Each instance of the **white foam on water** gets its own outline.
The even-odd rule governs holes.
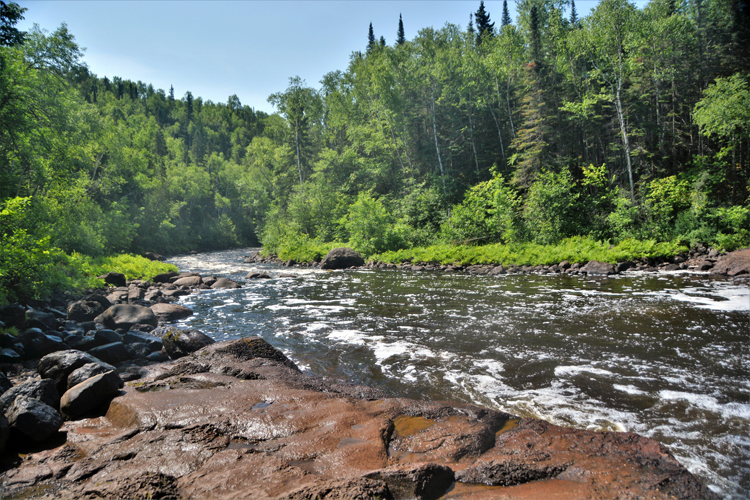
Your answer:
[[[588,373],[605,376],[614,376],[614,374],[610,371],[586,365],[574,366],[568,366],[560,365],[554,368],[555,377],[562,378],[566,376],[570,377],[578,375],[582,373]]]
[[[648,393],[639,389],[632,385],[627,385],[613,384],[613,388],[622,392],[633,395],[647,395]]]

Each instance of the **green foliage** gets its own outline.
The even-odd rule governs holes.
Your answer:
[[[424,248],[406,249],[381,253],[369,257],[375,261],[399,263],[406,261],[469,265],[476,264],[529,265],[551,265],[567,260],[572,263],[593,260],[612,263],[640,258],[668,258],[688,249],[676,242],[658,242],[654,240],[637,240],[627,239],[614,246],[608,241],[598,241],[584,237],[571,237],[552,245],[542,245],[528,242],[524,243],[496,244],[480,246],[453,245],[437,245]]]
[[[116,272],[124,274],[127,280],[141,279],[142,280],[150,280],[156,275],[172,271],[178,271],[177,267],[173,265],[157,261],[152,261],[140,256],[129,254],[120,254],[118,255],[95,258],[84,258],[90,271],[90,275],[96,276],[104,274],[108,272]]]
[[[553,244],[567,237],[582,233],[582,217],[580,200],[581,196],[569,171],[565,170],[559,173],[547,171],[540,174],[530,187],[523,211],[523,215],[528,231],[534,241],[540,244]]]
[[[360,193],[355,202],[350,206],[347,214],[340,222],[349,236],[349,244],[356,250],[367,256],[375,253],[397,248],[403,246],[403,238],[399,226],[394,226],[390,215],[380,201],[374,198],[368,193]]]

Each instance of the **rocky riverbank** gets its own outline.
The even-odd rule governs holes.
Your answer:
[[[257,337],[212,344],[178,361],[147,366],[143,378],[125,384],[102,417],[66,421],[55,443],[19,456],[6,454],[0,485],[2,497],[82,498],[478,498],[714,498],[713,494],[687,471],[658,443],[634,434],[583,431],[563,428],[536,419],[520,419],[508,414],[472,406],[389,398],[375,389],[304,376],[288,358]]]

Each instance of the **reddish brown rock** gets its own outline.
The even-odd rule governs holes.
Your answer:
[[[68,422],[63,428],[69,442],[61,449],[27,455],[18,467],[0,474],[0,496],[24,495],[49,488],[56,498],[217,498],[278,499],[347,498],[602,498],[716,498],[678,463],[662,444],[634,434],[574,430],[479,407],[390,398],[371,388],[342,383],[332,383],[304,375],[282,354],[257,337],[213,344],[174,363],[151,367],[151,375],[125,388],[126,394],[113,400],[105,417]]]
[[[717,274],[727,275],[732,277],[741,275],[750,274],[750,248],[739,250],[737,250],[722,257],[717,261],[711,272]]]

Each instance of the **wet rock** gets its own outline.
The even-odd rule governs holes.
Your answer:
[[[76,419],[88,414],[97,408],[109,403],[113,397],[117,395],[123,383],[115,371],[109,371],[104,373],[94,376],[74,386],[63,394],[60,404],[61,413],[68,418]]]
[[[133,358],[132,355],[121,341],[108,344],[92,348],[87,352],[104,362],[114,365]]]
[[[615,270],[617,273],[621,273],[626,271],[634,267],[634,263],[627,261],[622,261],[624,262],[620,262],[615,265]]]
[[[30,307],[26,312],[26,325],[30,328],[37,328],[49,330],[55,329],[56,325],[55,319],[56,319],[54,314],[37,310]]]
[[[680,270],[680,266],[677,264],[668,264],[661,269],[664,271],[675,271]]]
[[[152,331],[156,328],[152,325],[144,324],[136,324],[131,327],[129,331],[132,332],[143,332],[147,333]]]
[[[160,363],[168,360],[169,358],[165,351],[161,350],[159,351],[151,352],[150,354],[145,357],[148,361]]]
[[[49,379],[42,380],[31,380],[17,385],[8,390],[0,396],[0,414],[6,413],[17,397],[23,396],[39,400],[55,408],[59,408],[59,395],[54,381]]]
[[[244,279],[271,279],[270,275],[264,272],[260,272],[252,271],[247,273],[247,274]]]
[[[101,366],[106,370],[114,370],[114,367],[104,362],[88,353],[75,350],[67,350],[50,354],[42,358],[37,365],[37,370],[43,379],[50,379],[54,381],[58,394],[64,393],[68,387],[68,379],[70,374],[77,369],[87,364],[96,364]]]
[[[132,288],[128,291],[127,299],[129,303],[133,303],[144,299],[145,295],[145,290],[138,287]]]
[[[544,461],[526,463],[511,459],[506,461],[494,461],[482,462],[475,466],[456,473],[456,480],[465,483],[478,483],[490,486],[511,486],[544,479],[555,478],[567,468],[565,464],[559,465],[544,464]],[[547,458],[543,456],[538,458]]]
[[[136,343],[126,344],[126,348],[130,354],[132,359],[145,359],[152,352],[151,348],[147,344],[139,342],[134,342]]]
[[[118,287],[122,287],[126,286],[126,278],[124,274],[115,272],[109,272],[96,278],[101,279],[106,283],[113,286]]]
[[[67,310],[67,318],[72,321],[78,322],[83,321],[91,321],[105,311],[105,308],[97,301],[80,300],[70,304]]]
[[[218,278],[214,283],[210,285],[210,289],[232,289],[241,288],[241,286],[235,282],[226,278]]]
[[[388,468],[367,474],[365,478],[383,481],[387,486],[391,496],[395,499],[436,499],[444,495],[454,480],[454,471],[449,467],[430,463],[416,466],[404,466]]]
[[[18,363],[22,361],[21,355],[15,350],[11,348],[2,348],[0,351],[0,363],[6,364],[7,363]]]
[[[611,275],[616,274],[615,267],[611,264],[606,263],[598,261],[592,260],[580,269],[580,272],[584,272],[588,275]]]
[[[154,331],[155,334],[160,332],[163,345],[170,358],[177,359],[185,356],[215,342],[214,340],[201,332],[193,329],[187,330],[182,330],[175,327],[163,327]]]
[[[125,328],[127,330],[136,324],[149,324],[154,326],[158,326],[158,320],[155,314],[150,308],[138,305],[121,304],[110,307],[94,320],[109,329]]]
[[[23,346],[25,353],[31,357],[40,358],[53,352],[65,350],[70,348],[59,337],[42,333],[40,329],[36,328],[30,328],[19,335],[19,340]]]
[[[93,363],[88,363],[78,368],[69,374],[65,389],[62,393],[75,386],[97,375],[111,371],[115,369],[109,365],[99,362],[101,363],[91,362]]]
[[[100,345],[95,339],[93,335],[82,336],[78,335],[71,335],[66,340],[66,344],[71,348],[77,350],[83,351],[87,351],[91,349]]]
[[[0,320],[8,326],[8,327],[13,326],[20,330],[24,328],[25,322],[25,309],[19,305],[2,305],[0,308]]]
[[[362,266],[365,262],[362,256],[357,252],[350,248],[344,247],[339,247],[331,250],[322,261],[320,265],[320,269],[345,269],[351,267]]]
[[[731,277],[750,274],[750,248],[745,248],[747,249],[738,250],[731,252],[719,259],[712,270],[712,273],[726,275]]]
[[[93,336],[97,346],[105,345],[110,343],[117,342],[122,342],[122,337],[118,333],[112,330],[106,329],[102,329],[96,331]]]
[[[154,304],[151,309],[160,323],[168,323],[189,317],[193,314],[192,310],[179,304],[165,303],[158,304]]]
[[[151,351],[157,351],[161,350],[163,344],[161,338],[145,333],[130,331],[123,336],[123,342],[127,344],[142,343],[148,346]]]
[[[179,276],[179,273],[172,271],[165,273],[159,274],[153,277],[151,281],[154,283],[168,283],[173,278]]]
[[[16,433],[33,442],[41,443],[45,441],[57,433],[63,423],[61,415],[53,408],[49,405],[37,399],[24,396],[19,396],[15,400],[12,406],[7,410],[6,415],[11,433]]]

